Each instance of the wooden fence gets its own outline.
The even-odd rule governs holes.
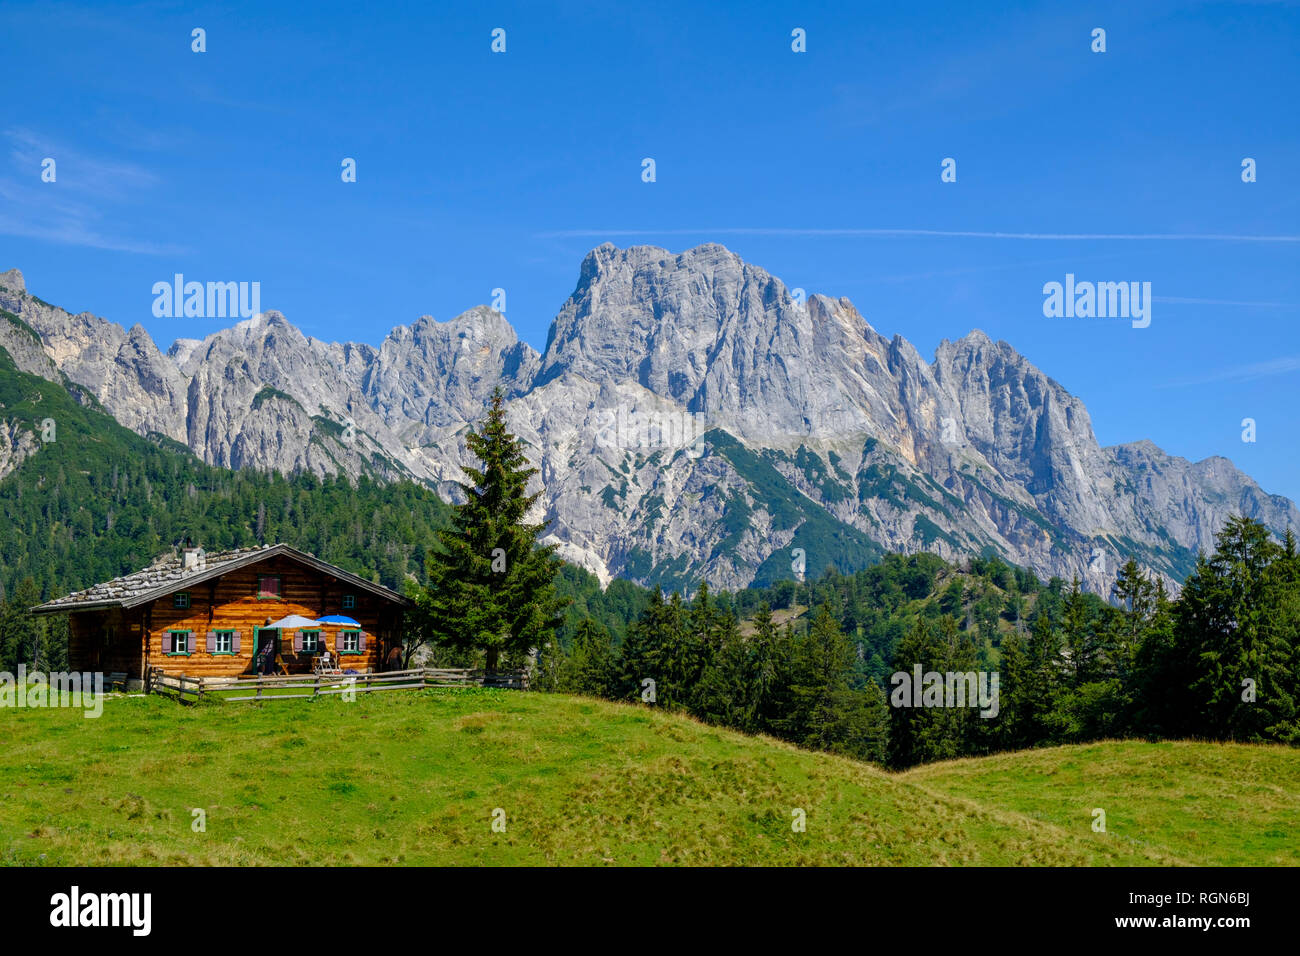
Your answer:
[[[246,677],[192,677],[167,673],[159,666],[150,669],[146,690],[151,693],[163,693],[185,703],[195,703],[205,698],[230,702],[314,698],[333,695],[434,687],[479,686],[527,690],[527,674],[522,671],[488,673],[467,669],[443,668],[420,668],[398,671],[330,676],[311,674]]]

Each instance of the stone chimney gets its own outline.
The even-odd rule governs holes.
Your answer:
[[[200,547],[195,546],[184,548],[182,552],[183,564],[183,569],[187,571],[194,570],[200,570],[204,568],[206,563],[206,556],[204,550]]]

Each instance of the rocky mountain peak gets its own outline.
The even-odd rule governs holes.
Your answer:
[[[202,345],[202,340],[190,338],[177,338],[166,352],[167,356],[175,363],[178,368],[183,367],[196,349]]]
[[[722,342],[770,338],[796,309],[783,285],[763,270],[748,265],[724,246],[711,242],[677,254],[656,246],[634,246],[623,250],[604,243],[585,257],[577,286],[554,321],[542,361],[541,384],[568,372],[595,382],[633,378],[652,391],[685,401],[702,386],[710,359]]]
[[[463,439],[498,384],[511,396],[510,421],[540,472],[541,508],[562,553],[606,579],[615,574],[735,587],[779,572],[803,548],[809,569],[862,563],[871,552],[931,550],[951,559],[990,550],[1045,577],[1079,575],[1092,590],[1107,594],[1114,570],[1130,553],[1174,582],[1233,512],[1248,514],[1277,530],[1300,524],[1300,511],[1287,499],[1266,494],[1224,458],[1188,463],[1144,441],[1100,449],[1083,402],[1013,349],[978,330],[938,345],[928,363],[907,338],[881,336],[849,300],[813,292],[799,305],[781,280],[713,242],[678,253],[654,246],[617,247],[606,242],[582,259],[577,285],[553,322],[543,356],[520,341],[505,315],[480,305],[442,323],[429,316],[393,329],[378,347],[307,338],[278,311],[269,311],[203,338],[179,338],[163,357],[141,326],[127,330],[87,313],[75,317],[15,289],[22,281],[17,269],[0,276],[0,304],[20,320],[0,324],[0,342],[25,368],[58,381],[60,373],[84,387],[126,426],[172,435],[213,465],[424,479],[453,497],[467,456]],[[653,431],[662,421],[678,429],[675,436]],[[695,443],[707,430],[709,450]]]
[[[400,336],[408,330],[413,340],[448,342],[454,339],[506,347],[515,344],[518,340],[517,332],[502,313],[486,305],[478,305],[446,321],[439,321],[428,315],[422,316],[410,326],[398,327],[392,331]]]
[[[973,348],[990,346],[994,344],[993,340],[985,333],[979,329],[972,329],[967,335],[958,340],[958,344],[964,344]],[[1002,341],[997,344],[1007,344]]]
[[[26,289],[24,277],[21,271],[15,268],[0,274],[0,286],[3,286],[13,292],[20,293],[25,293]]]

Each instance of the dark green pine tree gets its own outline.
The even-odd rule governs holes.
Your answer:
[[[1062,630],[1071,686],[1077,687],[1097,679],[1106,665],[1103,644],[1077,575],[1073,580],[1069,591],[1065,594],[1062,611]]]
[[[559,567],[554,545],[538,545],[546,524],[529,524],[525,517],[541,493],[527,493],[528,480],[538,471],[528,466],[522,442],[507,430],[503,395],[499,386],[492,395],[488,415],[478,430],[466,436],[467,447],[481,461],[478,468],[464,467],[469,481],[460,483],[467,500],[453,508],[449,527],[438,532],[441,548],[430,552],[427,565],[429,581],[420,598],[426,621],[438,643],[481,651],[487,671],[496,671],[504,653],[513,666],[522,666],[531,649],[544,647],[562,623],[554,582]]]
[[[1140,643],[1135,650],[1130,694],[1132,712],[1131,727],[1150,738],[1178,738],[1194,735],[1199,719],[1191,691],[1195,676],[1194,662],[1181,644],[1175,621],[1176,605],[1169,600],[1162,579],[1156,579],[1154,606]]]
[[[1046,735],[1044,715],[1052,706],[1053,694],[1049,682],[1054,673],[1041,667],[1035,656],[1037,649],[1048,646],[1050,642],[1042,631],[1052,632],[1051,623],[1044,614],[1035,622],[1033,635],[1008,634],[1001,645],[1000,677],[1000,709],[995,728],[998,748],[1015,749],[1032,746],[1042,741]]]
[[[1130,676],[1135,654],[1142,643],[1157,608],[1157,585],[1131,556],[1121,568],[1112,590],[1112,596],[1118,604],[1121,614],[1111,639],[1113,664],[1119,677],[1127,682]]]
[[[729,613],[722,613],[716,623],[717,646],[702,675],[693,698],[692,710],[695,715],[706,721],[748,732],[756,731],[754,718],[756,689],[749,681],[750,649],[740,634],[736,619]]]
[[[719,628],[723,615],[714,602],[707,582],[703,582],[689,608],[684,613],[680,647],[672,679],[674,684],[682,689],[682,696],[694,710],[701,682],[706,672],[713,664],[719,648]]]
[[[1037,739],[1041,739],[1042,716],[1053,709],[1057,695],[1066,680],[1066,671],[1062,653],[1062,638],[1047,614],[1039,616],[1032,629],[1028,646],[1030,663],[1032,670],[1030,694],[1038,703],[1037,713],[1039,734]]]
[[[903,767],[922,762],[963,756],[981,750],[985,744],[983,738],[989,731],[979,725],[977,710],[972,707],[924,706],[906,706],[900,691],[903,685],[891,682],[889,745],[890,762],[895,766]],[[978,671],[978,653],[969,636],[962,634],[951,616],[942,615],[937,630],[919,618],[895,651],[893,662],[894,673],[912,676],[918,663],[923,673],[935,672],[941,675]],[[922,687],[912,687],[913,701],[925,699]]]
[[[652,592],[649,603],[637,621],[630,625],[619,660],[620,696],[648,701],[647,692],[653,686],[655,704],[671,707],[686,703],[681,694],[682,689],[673,683],[679,670],[683,640],[683,608],[679,593],[675,593],[667,601],[656,587]]]
[[[608,631],[590,618],[584,618],[579,625],[574,637],[571,652],[562,671],[560,689],[566,692],[601,697],[612,697],[616,692],[617,683],[616,662],[612,640]]]
[[[1274,682],[1278,695],[1291,703],[1274,709],[1275,721],[1264,728],[1266,737],[1293,744],[1300,743],[1300,554],[1294,532],[1289,528],[1285,533],[1281,552],[1270,565],[1268,577],[1270,604],[1273,609],[1266,626],[1269,640],[1273,647],[1276,660],[1286,662],[1275,668]]]
[[[1178,648],[1192,659],[1197,673],[1190,690],[1200,724],[1194,731],[1209,736],[1238,740],[1295,739],[1298,733],[1296,700],[1292,694],[1295,639],[1294,593],[1285,586],[1292,560],[1260,522],[1232,515],[1216,537],[1216,554],[1200,561],[1185,584],[1177,609]]]
[[[754,632],[747,642],[746,705],[747,730],[775,733],[791,707],[791,677],[792,639],[789,631],[782,631],[774,622],[769,604],[764,600],[752,619]]]
[[[8,600],[0,604],[0,670],[13,672],[19,663],[24,663],[30,669],[47,670],[51,662],[47,659],[44,623],[30,614],[28,609],[41,602],[41,593],[34,580],[27,576],[14,589]]]
[[[784,736],[804,747],[840,753],[862,759],[881,761],[885,760],[889,718],[884,695],[873,682],[860,692],[851,688],[849,678],[853,671],[853,650],[825,602],[818,609],[807,634],[798,641],[794,658],[790,710],[780,728]]]

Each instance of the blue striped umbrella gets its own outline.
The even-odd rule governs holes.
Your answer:
[[[360,627],[359,622],[346,616],[340,615],[333,615],[319,618],[318,623],[322,624],[352,627]]]

